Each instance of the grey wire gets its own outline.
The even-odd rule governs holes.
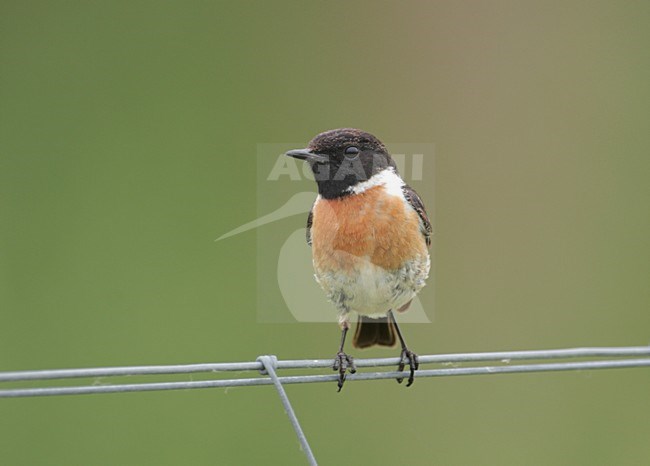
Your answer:
[[[83,386],[32,388],[20,388],[0,390],[0,398],[4,398],[150,391],[249,386],[258,385],[275,385],[283,405],[310,465],[318,465],[282,384],[333,382],[338,379],[338,375],[314,375],[278,377],[275,369],[308,369],[332,367],[332,360],[292,360],[278,361],[275,356],[260,356],[255,362],[116,367],[26,371],[0,372],[0,382],[9,382],[94,377],[141,375],[184,374],[204,372],[239,371],[257,370],[269,377],[198,381],[99,385]],[[609,360],[470,367],[450,367],[439,369],[416,371],[416,378],[429,377],[496,374],[621,368],[650,367],[650,358],[643,359],[639,356],[650,356],[650,347],[580,348],[570,349],[429,355],[419,356],[420,364],[498,361],[507,364],[512,360],[539,360],[561,358],[623,357],[628,359]],[[359,373],[347,375],[348,383],[353,381],[403,378],[407,376],[406,372],[389,371],[385,372]],[[398,364],[399,358],[356,359],[357,367],[378,367]]]
[[[317,466],[317,463],[306,437],[301,427],[282,384],[279,379],[275,371],[274,367],[277,362],[277,357],[265,355],[258,358],[258,360],[264,365],[264,370],[272,380],[277,390],[285,410],[295,431],[301,445],[303,451],[307,457],[309,464],[313,466]]]
[[[259,385],[269,385],[275,383],[269,378],[244,378],[238,379],[198,381],[150,383],[105,385],[16,389],[0,390],[0,398],[91,394],[190,389],[235,387]],[[626,360],[613,360],[549,363],[505,366],[490,366],[459,368],[446,368],[430,370],[419,370],[415,372],[416,378],[450,376],[475,375],[560,371],[633,368],[638,367],[650,367],[650,359],[630,359]],[[337,375],[278,376],[278,381],[283,384],[333,382],[339,379]],[[390,379],[401,377],[408,377],[408,372],[389,371],[383,372],[348,374],[346,382],[365,380]]]
[[[262,362],[211,363],[176,365],[158,365],[68,369],[0,372],[0,382],[73,378],[122,376],[182,374],[229,371],[259,371],[263,369]],[[418,357],[420,364],[519,360],[597,357],[650,356],[650,345],[639,347],[597,347],[566,349],[469,353],[426,355]],[[295,360],[279,360],[276,369],[305,369],[328,368],[332,366],[332,359]],[[374,359],[356,359],[355,364],[359,367],[381,367],[398,365],[400,358],[376,358]]]

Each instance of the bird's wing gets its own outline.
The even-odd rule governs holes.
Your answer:
[[[313,212],[314,206],[316,202],[314,202],[314,203],[310,209],[307,220],[306,231],[306,240],[308,245],[311,246],[312,244],[311,230],[313,221]]]
[[[407,201],[416,212],[420,219],[420,229],[425,239],[427,246],[431,244],[432,227],[423,203],[417,192],[407,185],[403,185],[402,188],[403,193]]]

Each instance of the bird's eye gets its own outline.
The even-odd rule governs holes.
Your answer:
[[[360,152],[358,148],[354,146],[350,146],[345,149],[344,154],[347,156],[354,156],[358,154]]]

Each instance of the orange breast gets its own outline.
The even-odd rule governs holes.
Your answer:
[[[319,270],[349,270],[358,266],[359,258],[367,259],[374,264],[387,270],[396,270],[404,261],[427,253],[425,241],[419,229],[419,216],[400,197],[385,194],[383,186],[377,186],[362,193],[331,200],[321,198],[314,207],[312,233],[312,249],[315,267]]]

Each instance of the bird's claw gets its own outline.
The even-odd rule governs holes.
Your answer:
[[[409,365],[410,373],[407,382],[406,387],[411,386],[414,380],[414,376],[415,370],[419,369],[419,364],[418,355],[414,353],[406,347],[402,349],[398,370],[400,372],[402,372],[407,364]],[[398,383],[402,383],[403,379],[404,378],[400,377],[396,379]]]
[[[338,371],[339,375],[338,382],[337,381],[338,389],[339,393],[342,388],[346,378],[346,372],[349,371],[353,375],[356,371],[356,367],[354,363],[354,358],[350,356],[343,352],[338,352],[335,359],[332,367],[334,371]]]

